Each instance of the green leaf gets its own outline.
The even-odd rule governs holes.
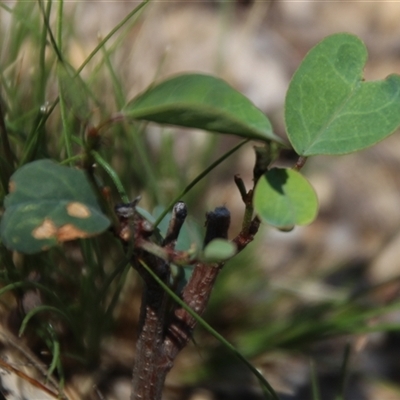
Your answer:
[[[4,204],[6,209],[0,224],[0,235],[3,242],[10,249],[30,254],[45,250],[58,243],[79,238],[86,238],[100,233],[106,229],[110,223],[107,217],[103,215],[89,182],[83,171],[59,165],[49,160],[38,160],[23,166],[13,174],[10,180],[10,193],[5,199]]]
[[[298,172],[294,170],[273,168],[261,177],[256,186],[254,196],[254,208],[262,220],[274,226],[281,228],[287,228],[296,225],[305,225],[310,223],[315,219],[318,209],[318,202],[316,194],[314,190],[307,180]]]
[[[367,82],[363,81],[363,69],[367,59],[367,51],[362,41],[355,36],[341,33],[327,37],[309,52],[292,78],[286,97],[285,108],[285,117],[287,133],[292,144],[297,153],[304,156],[319,154],[342,154],[357,151],[372,145],[383,139],[395,131],[400,126],[400,75],[390,75],[385,80]]]
[[[237,135],[242,137],[267,141],[272,140],[282,143],[281,139],[273,133],[271,125],[267,117],[252,103],[244,96],[235,90],[224,81],[211,76],[198,74],[187,74],[174,77],[152,87],[128,103],[123,112],[127,116],[134,119],[144,120],[164,124],[169,124]]]
[[[232,257],[236,254],[237,250],[235,244],[227,240],[221,239],[215,239],[208,243],[203,252],[203,257],[205,261],[210,262],[219,262],[224,261]]]

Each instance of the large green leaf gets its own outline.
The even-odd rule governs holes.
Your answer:
[[[60,242],[81,238],[89,237],[102,232],[109,226],[109,220],[103,214],[99,206],[95,195],[83,171],[59,165],[49,160],[40,160],[25,165],[15,172],[10,179],[10,193],[5,199],[4,204],[6,209],[0,224],[0,235],[3,242],[10,249],[30,254],[45,250]]]
[[[252,103],[244,96],[235,90],[224,81],[208,75],[194,74],[186,74],[174,77],[152,87],[128,103],[122,113],[129,117],[136,119],[201,129],[223,133],[233,134],[247,138],[263,140],[272,140],[281,142],[280,138],[273,133],[271,125],[267,117]]]
[[[355,36],[341,33],[327,37],[309,52],[292,78],[286,98],[285,107],[285,117],[287,133],[292,144],[297,153],[306,156],[318,154],[341,154],[353,152],[367,147],[383,139],[395,131],[400,126],[400,75],[390,75],[384,80],[367,82],[363,81],[363,69],[367,59],[367,51],[362,41]]]
[[[294,170],[273,168],[261,177],[256,186],[254,196],[254,206],[255,210],[261,219],[271,225],[281,228],[289,228],[295,225],[305,225],[310,223],[315,219],[318,209],[318,202],[316,194],[314,190],[307,180],[298,172]]]

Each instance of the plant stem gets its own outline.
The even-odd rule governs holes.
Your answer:
[[[140,330],[136,348],[136,357],[133,370],[133,374],[131,400],[161,400],[164,383],[167,374],[173,366],[173,361],[182,348],[187,345],[197,321],[184,309],[180,307],[176,309],[171,322],[167,318],[167,304],[168,296],[166,292],[143,265],[147,265],[164,284],[168,286],[170,274],[169,265],[163,261],[145,252],[137,252],[133,254],[132,263],[143,279],[146,286],[143,293],[140,320]],[[214,283],[219,271],[217,267],[199,263],[196,267],[189,282],[185,288],[182,297],[184,302],[197,313],[203,313],[206,306]],[[205,244],[217,237],[226,237],[230,220],[230,213],[225,207],[221,207],[207,214],[207,228]],[[183,221],[179,221],[176,217],[179,211],[181,202],[174,209],[175,213],[170,224],[169,233],[174,232],[174,237],[170,236],[165,245],[171,246],[178,234]],[[135,234],[136,239],[140,239],[140,224],[134,221],[136,230]],[[168,332],[165,338],[163,332]],[[168,328],[164,325],[168,321]],[[178,229],[176,225],[178,221]]]
[[[142,300],[139,329],[139,335],[136,347],[136,356],[133,371],[131,400],[161,400],[164,383],[166,375],[172,367],[172,363],[167,359],[163,344],[164,340],[165,324],[168,313],[168,294],[143,265],[148,265],[164,285],[169,285],[170,273],[170,267],[165,261],[141,250],[135,250],[131,260],[132,264],[141,276],[145,284]],[[168,231],[169,233],[162,244],[172,250],[187,214],[185,205],[180,202],[175,205]],[[134,242],[138,243],[148,233],[142,229],[142,219],[137,215],[133,215]]]
[[[147,254],[143,253],[142,255],[134,254],[132,262],[135,268],[139,273],[145,282],[145,287],[143,293],[139,326],[140,330],[136,346],[135,361],[133,371],[131,400],[142,400],[144,399],[161,400],[162,393],[165,377],[170,367],[166,368],[166,362],[163,349],[164,322],[167,314],[167,297],[166,293],[138,261],[142,260],[156,270],[156,274],[166,284],[168,284],[170,274],[169,267],[165,262]]]
[[[139,336],[136,347],[136,356],[133,371],[132,390],[130,400],[161,400],[164,383],[167,373],[171,370],[174,361],[178,354],[188,343],[199,320],[198,316],[204,313],[217,277],[224,263],[208,264],[198,261],[190,278],[181,295],[182,300],[169,309],[168,302],[170,270],[168,262],[163,260],[147,251],[142,247],[144,243],[149,243],[149,238],[152,233],[148,228],[145,220],[135,212],[127,217],[122,214],[118,215],[121,226],[129,226],[130,234],[126,237],[120,235],[121,239],[130,245],[133,250],[131,261],[132,266],[139,272],[145,284],[142,300],[139,328]],[[224,207],[218,207],[212,212],[207,213],[204,246],[216,238],[227,238],[230,221],[230,212]],[[167,237],[162,244],[167,249],[172,250],[181,226],[186,215],[186,209],[181,209],[184,203],[179,203],[175,205]],[[237,236],[233,241],[239,252],[252,241],[259,228],[260,220],[255,216]],[[260,381],[268,399],[271,394],[274,399],[279,399],[272,388],[257,370],[226,341],[235,353],[252,371]]]
[[[297,171],[300,171],[305,164],[307,160],[307,157],[301,156],[300,156],[297,161],[293,169]]]
[[[172,367],[176,357],[192,338],[192,333],[198,322],[225,346],[231,350],[252,372],[259,380],[266,398],[280,400],[271,386],[257,369],[227,341],[207,324],[200,316],[205,311],[216,279],[224,264],[211,264],[197,263],[188,283],[185,287],[180,298],[159,278],[152,268],[143,262],[139,261],[155,281],[175,300],[177,304],[165,328],[165,338],[158,362],[153,368],[158,370],[156,387],[162,386],[166,376]],[[213,212],[207,214],[207,228],[205,244],[217,237],[226,237],[230,219],[229,212],[225,207],[219,207]],[[260,222],[256,219],[252,221],[249,237],[245,238],[242,231],[235,240],[240,246],[241,251],[252,239]],[[147,399],[158,400],[162,397],[148,397],[149,393],[140,397],[132,397],[131,400]]]

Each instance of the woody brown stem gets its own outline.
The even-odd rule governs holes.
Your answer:
[[[197,323],[196,319],[192,316],[182,307],[178,305],[169,308],[165,292],[143,266],[142,262],[151,268],[154,273],[167,285],[169,285],[170,273],[169,263],[144,249],[149,242],[149,233],[141,217],[134,215],[133,222],[126,224],[120,212],[120,218],[123,225],[132,227],[129,237],[133,242],[134,252],[132,259],[132,264],[142,277],[145,285],[142,300],[139,335],[136,347],[136,353],[133,374],[131,400],[161,400],[163,387],[166,376],[172,367],[175,359],[179,353],[189,342]],[[185,304],[199,315],[203,314],[206,308],[217,277],[224,263],[209,264],[202,262],[197,262],[189,281],[181,293],[181,297]],[[215,238],[227,238],[230,221],[230,212],[224,207],[218,207],[212,212],[206,214],[206,232],[204,242],[204,247]],[[181,226],[186,215],[186,209],[182,203],[177,203],[165,238],[162,244],[164,250],[173,250]],[[246,247],[253,239],[258,230],[260,222],[256,216],[248,225],[233,241],[239,251]]]
[[[189,281],[182,294],[182,300],[194,311],[201,316],[204,312],[208,304],[212,289],[221,268],[224,264],[212,265],[200,263],[196,266]],[[172,363],[178,354],[187,344],[192,337],[192,333],[197,323],[196,319],[189,314],[183,307],[177,307],[174,312],[172,319],[168,327],[164,343],[165,351],[169,361]]]
[[[139,334],[136,347],[135,361],[133,371],[131,400],[161,400],[163,387],[166,375],[173,365],[166,358],[163,344],[166,318],[168,314],[168,300],[167,295],[163,289],[143,267],[141,261],[149,266],[165,284],[169,286],[170,272],[169,264],[163,260],[143,250],[136,250],[132,258],[132,264],[144,281],[145,286],[143,291],[139,327]],[[164,246],[172,250],[174,247],[182,225],[186,217],[186,207],[184,203],[180,202],[175,205],[166,237],[163,242]],[[133,220],[133,235],[134,241],[138,246],[143,239],[140,229],[142,219],[136,215],[136,224]],[[146,231],[142,233],[146,236]]]
[[[213,286],[221,268],[223,267],[223,263],[213,264],[197,263],[189,281],[185,287],[181,296],[183,301],[194,311],[199,315],[203,314],[207,306]],[[181,350],[186,346],[190,339],[197,322],[184,308],[177,306],[174,311],[171,321],[168,326],[164,344],[166,354],[171,364]],[[207,213],[206,218],[206,233],[204,241],[204,245],[217,238],[227,238],[227,235],[230,223],[230,215],[229,210],[224,207],[217,207],[214,212]]]
[[[141,265],[139,260],[150,266],[153,270],[162,280],[166,284],[168,284],[169,278],[169,266],[162,260],[156,258],[148,254],[134,255],[133,264],[143,279],[145,286],[143,292],[139,328],[140,330],[136,346],[135,361],[133,371],[131,400],[137,400],[152,399],[156,400],[161,399],[163,386],[166,373],[166,369],[163,345],[164,324],[167,311],[167,297],[164,291]]]

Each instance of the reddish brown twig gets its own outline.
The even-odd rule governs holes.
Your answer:
[[[173,216],[166,237],[160,246],[150,240],[151,232],[149,225],[144,219],[134,212],[126,213],[126,207],[122,207],[118,215],[120,220],[120,228],[119,237],[133,246],[131,260],[132,265],[140,274],[144,282],[145,287],[143,292],[139,330],[133,373],[131,400],[160,400],[166,375],[172,367],[175,359],[179,353],[189,342],[197,323],[196,319],[192,316],[182,307],[176,304],[169,307],[166,294],[162,288],[142,266],[141,261],[153,270],[166,285],[170,285],[170,271],[169,262],[182,261],[186,256],[174,250],[175,243],[186,214],[186,209],[181,202],[175,206]],[[180,295],[185,304],[199,315],[203,314],[206,308],[217,277],[224,263],[210,264],[204,262],[196,261],[192,275]],[[230,221],[230,212],[224,207],[219,207],[206,215],[206,233],[204,241],[204,245],[217,238],[227,238]],[[247,214],[249,218],[243,225],[242,231],[233,240],[237,247],[238,252],[244,249],[253,239],[259,228],[260,220],[256,217],[251,219],[253,190],[249,190],[244,197]]]
[[[194,311],[199,315],[203,314],[206,308],[216,279],[220,270],[223,267],[224,263],[215,264],[197,263],[191,276],[181,295],[183,301]],[[176,306],[170,322],[168,326],[164,344],[167,357],[172,364],[177,355],[187,344],[191,338],[192,334],[197,322],[183,307]],[[206,225],[207,227],[204,245],[217,238],[227,238],[230,221],[230,212],[224,207],[219,207],[213,212],[207,213]]]
[[[133,371],[131,400],[148,399],[161,399],[162,391],[166,373],[166,369],[163,345],[164,337],[164,328],[167,311],[167,295],[157,282],[156,282],[141,265],[139,259],[152,268],[166,285],[168,284],[170,273],[168,264],[152,255],[136,253],[132,258],[132,264],[142,277],[145,284],[142,297],[141,312],[139,326],[140,330],[136,346],[135,361]]]

